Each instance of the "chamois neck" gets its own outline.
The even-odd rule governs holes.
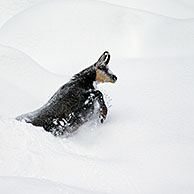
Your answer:
[[[94,65],[91,66],[85,69],[73,76],[73,78],[71,80],[74,84],[75,82],[81,86],[79,87],[83,87],[87,89],[92,89],[94,88],[93,84],[96,80],[96,70]]]

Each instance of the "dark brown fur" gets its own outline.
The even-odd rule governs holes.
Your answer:
[[[107,108],[104,101],[102,93],[98,90],[95,89],[93,84],[96,80],[97,76],[97,70],[104,74],[102,75],[107,75],[107,81],[109,77],[112,81],[110,82],[115,82],[117,78],[112,74],[108,71],[107,65],[110,59],[110,56],[108,52],[104,52],[103,54],[95,64],[85,69],[79,73],[74,76],[71,80],[60,88],[43,107],[33,112],[17,117],[17,120],[23,120],[36,126],[41,126],[47,131],[52,132],[56,136],[60,136],[66,133],[71,133],[79,128],[80,125],[87,121],[94,112],[95,103],[99,103],[99,116],[102,123],[106,117],[107,113]],[[106,80],[103,81],[106,82]]]

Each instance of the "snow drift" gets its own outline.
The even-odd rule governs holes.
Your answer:
[[[46,0],[1,0],[0,3],[0,26],[1,26],[5,23],[11,18],[15,15],[35,5],[44,1]]]
[[[139,10],[122,7],[117,6],[102,2],[86,0],[79,1],[73,0],[69,1],[57,0],[47,2],[34,7],[16,16],[5,24],[0,31],[0,44],[7,45],[13,47],[25,52],[43,66],[51,71],[62,74],[71,74],[79,70],[79,67],[92,63],[96,60],[96,56],[99,56],[103,51],[107,50],[111,52],[115,58],[124,57],[124,58],[133,57],[174,57],[178,56],[182,57],[189,56],[193,56],[194,44],[193,34],[194,32],[194,19],[182,20],[174,19],[153,14]],[[66,68],[66,64],[71,66],[71,72]]]
[[[98,193],[89,192],[85,190],[83,190],[79,188],[74,188],[67,186],[63,184],[56,183],[51,181],[40,179],[25,178],[17,177],[0,177],[0,192],[4,194],[15,194],[16,192],[22,194],[27,194],[25,193],[32,194],[44,194],[42,193],[50,194],[54,194],[52,193],[59,194],[96,194]],[[11,184],[11,188],[10,186]]]
[[[194,2],[190,0],[178,0],[180,1],[174,0],[150,0],[146,0],[142,1],[140,0],[133,0],[127,1],[129,0],[102,0],[102,1],[117,5],[125,7],[133,8],[137,9],[142,10],[156,14],[157,14],[169,17],[178,18],[176,19],[185,18],[185,19],[192,18],[194,17],[193,8],[194,10]]]
[[[63,84],[64,80],[67,80],[67,78],[54,75],[54,74],[50,73],[44,69],[27,55],[15,49],[3,46],[0,46],[0,76],[1,84],[0,82],[1,89],[0,102],[7,102],[7,106],[2,106],[1,109],[0,114],[11,116],[16,116],[24,111],[24,112],[41,105],[45,101],[54,93],[59,86]]]

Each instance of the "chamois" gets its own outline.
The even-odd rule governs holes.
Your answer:
[[[78,129],[82,124],[89,120],[89,119],[94,113],[94,108],[96,103],[100,104],[99,105],[98,116],[102,124],[105,119],[108,111],[107,107],[104,101],[103,94],[98,90],[94,86],[94,82],[101,83],[107,82],[116,83],[117,77],[108,69],[108,64],[110,60],[110,56],[109,52],[105,51],[95,64],[90,66],[79,73],[74,75],[72,79],[61,87],[57,91],[46,104],[37,110],[20,116],[15,119],[19,120],[23,120],[36,126],[42,127],[47,131],[51,133],[56,136],[60,136],[71,133]]]

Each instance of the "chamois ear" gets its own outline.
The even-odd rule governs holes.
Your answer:
[[[108,65],[108,64],[110,60],[110,55],[108,51],[105,51],[98,60],[96,64],[98,66],[102,64],[106,65],[104,66]]]

